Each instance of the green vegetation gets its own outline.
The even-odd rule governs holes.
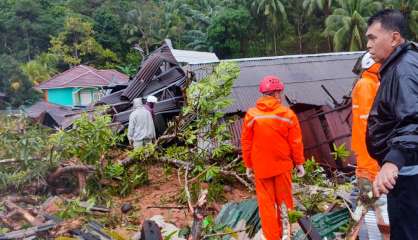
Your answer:
[[[57,166],[59,161],[53,153],[53,148],[48,141],[48,136],[51,131],[38,125],[33,124],[28,120],[21,117],[0,116],[0,144],[2,147],[0,150],[0,158],[7,162],[1,163],[0,172],[0,192],[4,192],[5,189],[20,190],[23,185],[30,184],[45,183],[45,178],[47,173]]]
[[[305,171],[305,175],[301,178],[300,178],[296,176],[296,172],[293,173],[293,182],[296,183],[306,185],[313,185],[323,187],[329,187],[331,184],[327,178],[325,171],[315,160],[313,156],[311,159],[307,159],[304,165]]]
[[[242,0],[172,0],[168,1],[156,0],[58,0],[5,0],[0,2],[0,30],[2,34],[0,41],[0,92],[8,94],[6,103],[0,102],[0,108],[15,107],[36,101],[37,95],[31,87],[72,66],[81,63],[100,68],[115,68],[130,75],[134,74],[139,62],[166,38],[170,38],[175,48],[208,51],[214,51],[221,59],[230,58],[341,51],[351,51],[365,49],[365,39],[364,34],[368,17],[381,8],[398,8],[405,14],[408,20],[411,40],[418,41],[418,0],[401,1],[387,0],[383,1],[361,0],[290,0],[286,1]],[[134,44],[143,49],[143,54],[133,49]]]
[[[60,150],[59,152],[60,158],[69,159],[76,156],[82,163],[98,166],[102,164],[101,159],[103,158],[107,151],[116,146],[117,142],[123,139],[123,135],[116,135],[108,125],[111,123],[111,119],[110,115],[102,114],[100,110],[90,115],[84,112],[81,117],[74,121],[72,130],[67,131],[61,130],[51,136],[50,141]]]
[[[331,153],[333,157],[336,161],[340,161],[343,162],[347,157],[351,156],[351,152],[346,148],[344,143],[338,146],[335,144],[333,144],[333,152]]]

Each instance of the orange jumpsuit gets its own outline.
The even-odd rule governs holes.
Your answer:
[[[300,165],[304,163],[303,147],[301,131],[299,123],[296,114],[288,108],[281,105],[280,101],[273,97],[269,96],[263,96],[257,100],[256,107],[249,109],[245,117],[241,137],[243,159],[246,167],[253,169],[255,177],[256,192],[263,232],[267,240],[274,240],[281,239],[282,227],[280,216],[280,206],[284,201],[289,209],[293,208],[291,180],[291,171],[295,165]]]
[[[360,79],[359,79],[354,88],[352,94],[352,148],[356,155],[357,161],[356,176],[359,177],[369,179],[372,183],[379,170],[379,167],[377,161],[369,156],[366,146],[365,140],[366,136],[365,137],[367,126],[367,119],[380,83],[378,76],[378,72],[381,64],[374,64],[373,66],[363,72]]]

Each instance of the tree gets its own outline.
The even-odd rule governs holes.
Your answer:
[[[325,24],[325,20],[331,13],[333,6],[336,1],[334,0],[304,0],[303,3],[303,7],[306,12],[307,16],[315,17],[311,19],[315,21],[315,23],[311,25],[311,35],[317,35],[316,32],[319,31],[323,31],[325,27],[324,24]],[[328,44],[328,48],[331,52],[333,48],[331,38],[329,35],[325,34]]]
[[[388,7],[400,10],[404,15],[408,22],[409,34],[407,37],[416,41],[418,41],[418,1],[416,0],[387,0],[386,3]]]
[[[95,39],[93,34],[92,25],[90,22],[84,21],[80,18],[74,17],[69,17],[66,21],[64,27],[64,31],[60,32],[57,37],[52,37],[51,42],[51,48],[49,49],[49,53],[56,55],[65,63],[72,66],[82,63],[88,64],[92,64],[103,67],[112,67],[119,61],[115,53],[108,49],[104,49]]]
[[[112,11],[106,8],[99,8],[94,14],[94,20],[93,27],[95,35],[95,39],[105,48],[110,49],[118,53],[122,54],[126,52],[127,48],[128,47],[124,47],[126,41],[120,41],[123,39],[121,33],[122,27],[122,23],[120,17],[112,12]]]
[[[6,100],[4,101],[0,100],[0,109],[3,109],[7,107],[17,108],[21,105],[26,104],[28,105],[33,103],[39,98],[39,94],[32,88],[33,85],[31,83],[22,72],[19,67],[18,63],[12,56],[3,54],[4,55],[0,55],[0,91],[6,95]]]
[[[135,8],[127,13],[127,22],[123,28],[129,34],[128,43],[135,43],[144,49],[145,55],[149,54],[151,49],[157,45],[160,45],[164,39],[169,38],[173,40],[173,42],[180,42],[182,33],[183,33],[184,23],[180,17],[179,9],[176,1],[160,1],[160,6],[151,1],[147,1],[143,0],[138,4],[134,6]]]
[[[50,79],[53,75],[57,73],[58,56],[57,56],[53,54],[43,53],[39,55],[38,55],[36,59],[30,61],[24,64],[22,64],[21,68],[24,73],[34,85],[36,85],[46,80]]]
[[[29,61],[41,51],[47,49],[48,41],[48,32],[46,31],[47,24],[44,24],[44,20],[43,16],[45,13],[39,0],[38,1],[26,0],[8,0],[6,1],[1,1],[0,6],[0,30],[2,30],[2,34],[3,47],[0,52],[16,56],[16,59],[20,61]]]
[[[225,2],[221,1],[213,0],[197,0],[194,4],[184,3],[180,4],[180,10],[184,15],[184,17],[186,24],[185,26],[186,30],[183,37],[182,37],[186,44],[185,46],[192,49],[197,50],[213,51],[213,48],[210,46],[208,36],[208,29],[211,24],[213,18],[222,11],[225,11],[225,9],[231,9],[225,6]]]
[[[326,16],[329,16],[331,12],[334,0],[303,0],[303,8],[308,11],[307,12],[308,15],[312,15],[315,11],[319,11],[324,13],[323,14]]]
[[[293,27],[297,36],[298,47],[299,53],[303,53],[304,48],[303,47],[303,39],[308,30],[308,25],[309,23],[308,18],[312,15],[308,15],[309,11],[305,11],[305,6],[304,8],[305,1],[301,0],[289,0],[287,4],[288,9],[292,9],[292,11],[289,11],[288,18],[289,22]],[[309,20],[312,22],[313,20],[314,19]]]
[[[367,17],[371,16],[376,11],[383,7],[381,3],[370,0],[338,0],[340,7],[334,10],[331,15],[327,17],[325,24],[326,28],[324,32],[327,36],[333,36],[334,50],[337,51],[345,50],[354,51],[365,49],[365,31],[367,27]]]
[[[211,24],[208,29],[208,39],[210,44],[218,55],[222,58],[229,58],[234,57],[245,56],[248,46],[248,42],[251,31],[252,25],[250,13],[242,7],[237,9],[227,9],[218,15],[213,19]]]
[[[262,18],[264,18],[264,22],[268,25],[265,26],[271,30],[273,34],[273,38],[274,54],[277,55],[277,46],[278,34],[279,26],[281,21],[286,21],[287,16],[285,8],[283,3],[279,0],[254,0],[251,5],[258,15]]]

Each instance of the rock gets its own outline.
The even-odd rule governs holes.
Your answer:
[[[127,213],[133,209],[133,208],[132,204],[128,203],[124,203],[121,208],[122,213],[126,214]]]

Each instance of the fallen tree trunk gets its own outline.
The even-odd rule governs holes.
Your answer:
[[[61,167],[63,166],[58,167],[53,173],[48,176],[47,181],[49,183],[53,183],[56,179],[65,174],[71,173],[75,173],[76,174],[81,173],[86,175],[89,173],[93,172],[95,169],[95,167],[94,166],[86,165],[88,166],[82,165],[69,165],[71,166],[67,166]]]

